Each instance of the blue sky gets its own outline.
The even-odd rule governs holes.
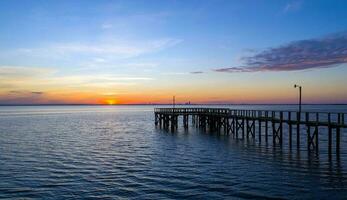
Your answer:
[[[120,102],[128,102],[130,97],[143,99],[135,102],[164,102],[165,98],[175,93],[183,99],[193,99],[198,102],[269,102],[292,102],[295,98],[277,95],[273,98],[262,98],[245,94],[258,90],[259,82],[268,88],[266,92],[270,95],[278,90],[275,85],[285,86],[303,80],[301,84],[318,85],[332,91],[325,94],[308,93],[308,102],[347,102],[346,87],[341,74],[346,72],[345,66],[346,58],[344,50],[346,46],[347,1],[115,1],[29,1],[1,0],[0,5],[0,74],[6,77],[6,81],[0,81],[0,103],[29,101],[33,103],[40,102],[66,102],[56,96],[62,95],[62,91],[70,91],[64,95],[68,99],[82,91],[91,95],[93,99],[103,98],[128,99]],[[292,59],[302,63],[301,56],[293,52],[296,47],[305,48],[301,53],[312,52],[304,55],[308,58],[304,63],[310,63],[308,69],[299,63],[287,70],[287,61]],[[219,87],[227,82],[236,85],[246,85],[243,92],[227,87],[202,95],[202,91],[207,87]],[[330,56],[312,64],[312,60],[335,52],[326,52],[332,48],[341,49],[338,59]],[[279,60],[263,63],[264,59],[286,56],[287,51],[282,50],[296,46],[289,56]],[[329,82],[324,85],[315,77],[328,74]],[[252,68],[251,72],[240,72],[234,68],[246,69]],[[13,81],[19,78],[28,81],[20,83]],[[334,92],[334,88],[340,88],[341,94]],[[20,99],[10,91],[19,92]],[[253,66],[261,61],[263,66]],[[160,94],[161,98],[157,99],[154,94]],[[38,94],[33,92],[39,92],[39,97],[31,97]],[[184,85],[189,85],[192,89],[187,89]],[[42,81],[41,85],[33,84]],[[224,92],[230,92],[229,97]],[[263,65],[267,66],[265,71]],[[317,98],[321,100],[312,101]]]

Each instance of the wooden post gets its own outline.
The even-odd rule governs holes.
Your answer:
[[[163,117],[163,126],[166,130],[166,114],[164,114]]]
[[[235,133],[234,133],[236,138],[238,138],[239,126],[239,121],[237,120],[239,120],[237,116],[236,117],[234,120],[235,120],[235,130],[234,128]]]
[[[187,119],[186,120],[186,128],[190,127],[189,126],[189,114],[186,114]]]
[[[336,154],[340,154],[340,128],[339,125],[336,129]]]
[[[283,139],[283,113],[281,110],[280,115],[280,144],[282,147]]]
[[[288,118],[289,130],[289,147],[291,150],[292,146],[292,124],[291,117],[291,113],[289,110],[288,114]]]
[[[166,114],[164,116],[164,127],[167,128],[168,126],[168,119],[166,118],[168,118]]]
[[[268,111],[266,111],[265,114],[266,119],[265,120],[265,140],[267,144],[268,141],[268,119],[269,115],[268,117]]]
[[[297,112],[297,129],[296,133],[297,139],[296,137],[297,147],[299,150],[300,146],[300,130],[301,116],[301,112]]]
[[[316,120],[315,135],[315,145],[316,153],[318,153],[319,149],[319,113],[316,113]]]
[[[174,131],[175,127],[175,117],[173,113],[171,116],[171,121],[170,119],[171,123],[171,131]]]
[[[242,139],[244,139],[245,129],[245,121],[243,116],[242,121]]]
[[[309,114],[307,111],[306,115],[306,119],[307,133],[307,145],[308,151],[310,151],[310,147],[311,133],[310,134],[311,128],[309,122]]]
[[[256,123],[254,118],[253,121],[253,133],[252,137],[255,138],[255,129],[256,131],[255,127],[256,129],[255,125]]]
[[[247,138],[249,138],[250,127],[249,126],[249,121],[247,117],[246,122],[246,126],[247,134]]]
[[[273,119],[271,123],[272,125],[272,143],[275,147],[276,142],[276,138],[277,132],[276,134],[276,129],[275,124]]]
[[[233,119],[233,125],[232,123],[233,129],[233,138],[236,138],[234,137],[238,138],[238,111],[236,111],[236,112]]]
[[[339,154],[340,152],[340,131],[341,119],[341,115],[342,114],[338,113],[338,123],[336,129],[336,154]]]
[[[225,127],[227,135],[229,135],[230,131],[230,127],[229,116],[228,118],[227,116],[226,121]]]
[[[258,134],[259,144],[261,141],[261,121],[259,118],[258,123]]]
[[[332,134],[331,119],[331,113],[328,113],[328,149],[329,157],[331,157],[332,149]]]

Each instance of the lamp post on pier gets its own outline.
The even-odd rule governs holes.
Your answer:
[[[296,84],[295,83],[294,88],[299,88],[299,111],[301,114],[301,110],[302,98],[302,86]]]

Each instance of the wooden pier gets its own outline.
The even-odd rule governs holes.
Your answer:
[[[264,139],[266,143],[270,139],[274,145],[282,146],[284,138],[288,139],[289,148],[295,145],[299,149],[301,145],[300,143],[302,138],[301,134],[305,134],[307,150],[312,151],[319,152],[319,139],[322,134],[327,134],[328,142],[328,154],[332,153],[333,145],[335,148],[336,154],[340,154],[340,147],[341,131],[347,128],[347,124],[345,120],[346,113],[307,112],[283,111],[247,110],[239,110],[223,108],[155,108],[155,124],[161,128],[175,130],[178,128],[178,121],[181,116],[183,120],[183,128],[188,129],[190,119],[193,126],[206,130],[213,131],[222,132],[227,135],[231,134],[236,138],[257,138],[260,143]],[[286,126],[286,131],[284,134],[284,126]],[[287,137],[283,136],[288,133]]]

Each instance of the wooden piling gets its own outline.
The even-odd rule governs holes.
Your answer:
[[[289,147],[291,150],[292,146],[292,125],[291,112],[288,112],[288,121],[289,135]]]
[[[315,152],[318,153],[319,149],[319,126],[318,128],[319,124],[319,115],[320,114],[316,113],[316,119],[315,134]]]
[[[311,126],[309,124],[309,113],[306,113],[306,117],[307,131],[307,148],[309,152],[310,150],[311,142],[310,144],[311,136]]]
[[[338,125],[341,125],[341,118],[342,120],[341,115],[341,113],[338,113],[338,120],[336,130],[336,154],[340,154],[340,126]]]
[[[265,138],[266,144],[268,141],[268,122],[269,118],[268,120],[269,115],[268,117],[268,111],[266,111],[265,114],[265,119],[266,117],[265,122]]]
[[[297,126],[296,134],[297,138],[296,139],[297,145],[297,149],[301,148],[300,147],[300,130],[301,116],[301,112],[297,112],[297,118],[296,122]]]
[[[328,150],[329,156],[331,155],[332,151],[332,133],[331,118],[331,113],[328,113]]]

